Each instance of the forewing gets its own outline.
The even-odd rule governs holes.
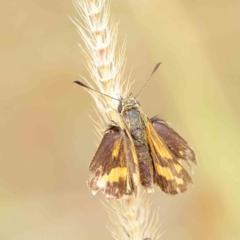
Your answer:
[[[177,159],[181,159],[186,161],[190,161],[196,164],[197,164],[197,162],[196,157],[194,152],[189,146],[187,142],[175,131],[164,121],[157,118],[152,118],[151,121],[155,130],[159,136],[163,139],[167,146],[174,155],[175,155]]]
[[[146,125],[147,134],[150,151],[153,160],[154,172],[154,183],[162,189],[165,193],[174,195],[175,194],[186,191],[188,187],[192,182],[191,178],[187,172],[177,160],[175,156],[168,147],[165,143],[163,139],[157,133],[152,125],[152,124],[149,120]]]
[[[89,168],[90,172],[90,177],[87,184],[92,193],[95,194],[100,191],[110,199],[117,199],[125,195],[131,195],[134,191],[134,187],[132,177],[133,165],[131,157],[132,157],[131,152],[127,148],[128,145],[126,141],[128,141],[126,134],[119,128],[113,127],[106,132],[91,163]]]

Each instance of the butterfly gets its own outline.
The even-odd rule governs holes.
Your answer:
[[[190,184],[192,184],[192,180],[189,174],[183,167],[180,160],[186,161],[189,166],[189,162],[197,164],[195,153],[188,144],[176,131],[172,129],[168,123],[161,119],[156,117],[149,119],[142,109],[136,98],[130,97],[126,97],[128,98],[119,100],[119,105],[117,110],[120,116],[121,124],[112,124],[105,132],[98,148],[89,167],[90,172],[90,176],[87,184],[90,190],[94,195],[101,191],[108,199],[118,199],[124,196],[135,194],[138,190],[139,184],[149,192],[154,192],[154,185],[158,186],[164,192],[171,195],[179,193],[185,192]],[[74,81],[79,85],[99,93],[97,90],[91,88],[79,81]],[[150,76],[151,77],[161,63],[158,63]]]

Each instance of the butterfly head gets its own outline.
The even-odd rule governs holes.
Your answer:
[[[121,113],[127,110],[135,108],[135,109],[139,109],[140,107],[140,105],[138,101],[133,98],[130,98],[125,100],[123,99],[121,100],[118,106],[118,112]]]

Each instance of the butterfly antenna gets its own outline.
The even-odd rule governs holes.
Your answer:
[[[78,80],[73,82],[74,83],[75,83],[83,87],[91,90],[96,92],[100,94],[108,97],[118,101],[121,102],[119,99],[115,98],[104,93],[98,91],[90,87]]]
[[[151,74],[147,80],[138,93],[135,97],[135,100],[138,96],[142,91],[146,85],[153,75],[158,68],[160,66],[161,62],[158,62],[154,68]]]

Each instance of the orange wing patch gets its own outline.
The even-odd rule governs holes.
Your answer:
[[[148,131],[148,135],[152,137],[150,138],[155,141],[152,141],[153,146],[156,150],[161,156],[162,157],[166,159],[173,159],[173,157],[171,153],[166,146],[161,138],[160,139],[149,120],[147,124]]]
[[[107,182],[112,183],[120,181],[120,179],[127,180],[128,172],[126,167],[115,167],[117,168],[113,168],[109,173],[110,174],[105,174],[99,177],[97,184],[100,188],[101,187],[105,186]]]

